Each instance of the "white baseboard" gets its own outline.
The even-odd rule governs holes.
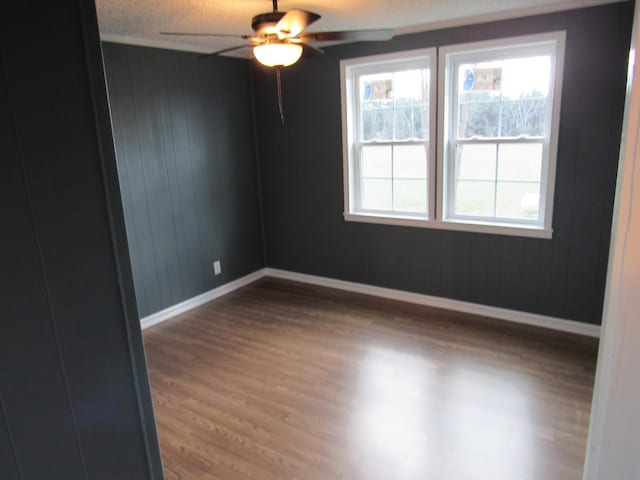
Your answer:
[[[359,283],[271,268],[263,268],[250,274],[151,315],[141,319],[142,329],[148,328],[254,282],[266,276],[294,281],[400,301],[421,305],[466,313],[565,332],[598,338],[600,334],[600,326],[553,317],[439,297],[380,287]]]
[[[494,318],[502,320],[597,338],[600,334],[600,326],[558,318],[525,312],[433,296],[345,281],[271,268],[265,268],[265,275],[272,277],[332,288],[369,295],[416,304]]]
[[[175,316],[197,307],[256,281],[265,276],[265,269],[261,269],[252,273],[187,300],[141,319],[141,323],[142,329],[145,329],[165,321]]]

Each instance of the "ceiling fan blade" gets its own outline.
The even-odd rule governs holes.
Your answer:
[[[301,44],[302,48],[303,46],[302,58],[307,59],[315,58],[316,57],[324,54],[324,51],[315,47],[305,44]]]
[[[227,48],[210,53],[199,55],[200,58],[204,58],[219,55],[227,52],[244,48],[249,48],[254,46],[252,45],[242,45],[240,46],[236,46]]]
[[[189,32],[159,32],[160,35],[173,36],[186,36],[209,37],[226,37],[247,39],[251,36],[247,35],[225,34],[211,33]]]
[[[293,9],[286,12],[286,13],[275,26],[275,29],[289,37],[295,37],[301,33],[305,28],[321,18],[320,15],[311,12],[295,9]]]
[[[328,41],[386,41],[393,38],[393,30],[387,29],[379,29],[375,30],[363,30],[343,31],[303,33],[297,36],[295,40],[301,40],[305,42],[311,42],[315,41],[319,42]]]

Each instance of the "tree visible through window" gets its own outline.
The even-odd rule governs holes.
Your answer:
[[[361,99],[360,104],[362,118],[361,125],[362,130],[361,141],[425,140],[428,135],[428,98],[425,98],[429,88],[428,69],[414,69],[383,74],[361,75],[359,84]]]

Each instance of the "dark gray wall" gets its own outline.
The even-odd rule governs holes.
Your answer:
[[[264,267],[249,70],[247,61],[219,57],[202,59],[197,54],[107,43],[103,45],[116,149],[137,298],[141,316],[146,316]],[[222,274],[214,277],[212,262],[218,259],[222,260]]]
[[[271,72],[255,71],[259,156],[262,179],[267,266],[559,317],[596,324],[601,317],[623,107],[633,5],[629,2],[541,16],[401,36],[387,43],[347,45],[328,49],[324,57],[307,61],[283,71],[284,104],[286,123],[282,128],[276,109],[275,81]],[[347,222],[343,221],[343,195],[339,59],[416,48],[436,46],[565,29],[567,37],[552,240],[543,240]]]
[[[132,282],[118,188],[94,3],[81,0],[63,0],[55,2],[4,2],[0,12],[0,208],[2,223],[0,238],[0,309],[2,316],[0,339],[0,476],[3,480],[38,479],[162,479],[161,467]]]

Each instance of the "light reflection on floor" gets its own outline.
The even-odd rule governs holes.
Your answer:
[[[523,471],[523,467],[531,464],[532,440],[528,390],[519,377],[506,378],[494,375],[485,366],[451,365],[449,369],[438,368],[428,360],[428,355],[410,353],[379,346],[373,346],[368,348],[360,364],[357,394],[353,404],[359,407],[353,414],[351,431],[353,448],[358,451],[370,471],[353,474],[360,478],[401,480],[434,478],[510,480],[532,478],[534,473]],[[443,465],[447,465],[448,471],[443,471]],[[442,397],[450,400],[442,403]]]

